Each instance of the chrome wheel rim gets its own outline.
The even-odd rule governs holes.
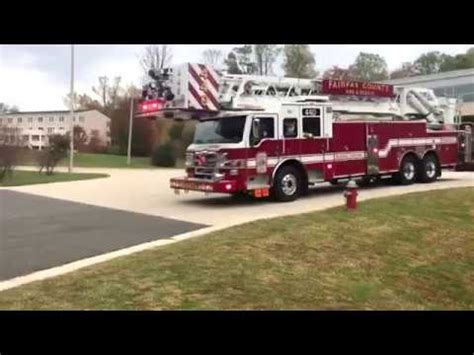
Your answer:
[[[405,179],[410,180],[411,180],[414,178],[415,174],[415,165],[411,162],[404,164],[403,172]]]
[[[430,161],[428,161],[425,166],[426,172],[426,174],[428,178],[432,178],[435,176],[436,172],[436,166],[434,162]]]
[[[285,195],[289,196],[293,195],[296,191],[297,187],[297,180],[295,176],[291,174],[286,174],[282,179],[282,190]]]

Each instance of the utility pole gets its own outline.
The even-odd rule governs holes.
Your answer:
[[[70,150],[69,169],[69,173],[73,173],[73,164],[74,144],[73,140],[74,138],[74,131],[73,133],[74,125],[74,106],[75,102],[74,97],[74,45],[71,45],[71,67],[70,90],[70,107],[71,122],[70,139]]]
[[[131,100],[130,108],[129,127],[128,143],[127,160],[127,165],[130,165],[131,163],[131,149],[132,135],[133,125],[134,105],[134,97],[132,93]]]

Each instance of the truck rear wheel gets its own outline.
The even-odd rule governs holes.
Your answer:
[[[290,165],[280,168],[276,174],[272,190],[273,197],[278,201],[287,202],[296,200],[299,196],[301,192],[301,177],[299,171],[294,167]]]
[[[428,183],[436,181],[438,176],[438,163],[436,157],[432,154],[430,154],[425,156],[419,165],[418,180],[423,183]]]
[[[395,181],[402,185],[408,185],[414,183],[417,177],[417,163],[416,159],[412,156],[406,156],[401,163],[399,172],[394,175]]]

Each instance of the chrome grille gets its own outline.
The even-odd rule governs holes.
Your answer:
[[[191,168],[195,169],[194,170],[194,177],[201,179],[213,180],[218,172],[220,162],[222,155],[217,152],[213,151],[199,151],[193,153],[192,164]]]

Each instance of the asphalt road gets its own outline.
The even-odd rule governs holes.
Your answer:
[[[7,190],[0,190],[0,280],[4,280],[89,257],[147,242],[206,227],[205,225],[138,213],[124,211],[38,196]]]

